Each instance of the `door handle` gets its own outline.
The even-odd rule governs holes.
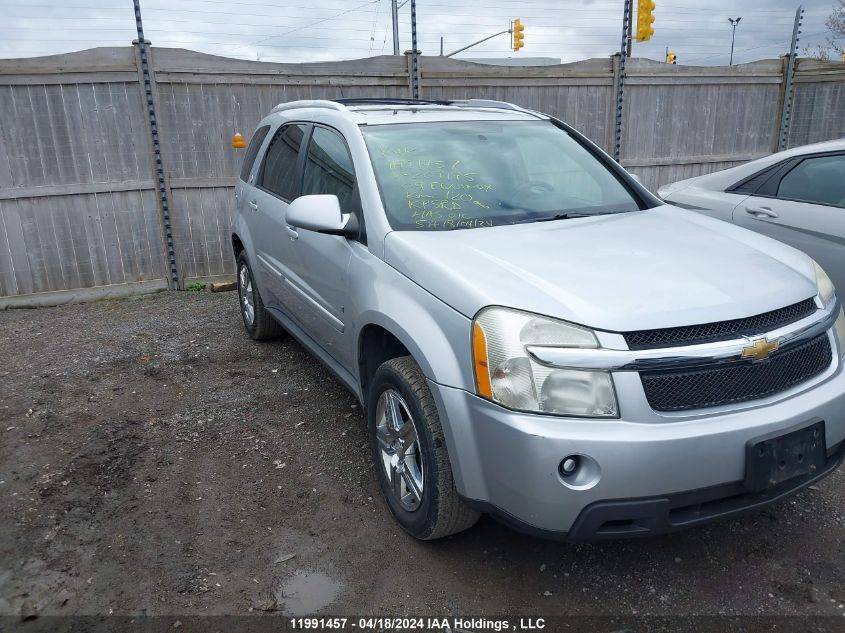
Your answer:
[[[288,235],[292,240],[296,240],[299,236],[297,230],[296,232],[295,228],[289,225],[285,225],[285,230]]]
[[[249,208],[253,211],[257,211],[258,210],[258,206],[257,202],[253,200],[254,201],[249,201],[248,204]]]
[[[757,217],[779,218],[779,215],[769,207],[761,206],[763,207],[745,207],[745,211],[750,215]]]

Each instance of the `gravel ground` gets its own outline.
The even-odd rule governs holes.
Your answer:
[[[243,333],[234,295],[185,292],[54,308],[0,312],[0,614],[246,614],[250,612],[407,615],[592,614],[763,614],[840,615],[845,613],[845,475],[842,471],[766,513],[652,540],[580,545],[543,541],[517,534],[488,518],[466,533],[433,543],[416,542],[396,528],[381,497],[367,454],[363,415],[354,398],[292,339],[255,344]]]

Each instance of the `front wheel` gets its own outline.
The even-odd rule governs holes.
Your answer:
[[[369,394],[367,412],[371,451],[381,487],[392,513],[403,529],[420,540],[435,540],[467,529],[477,522],[480,514],[464,504],[456,491],[444,436],[435,403],[422,372],[413,358],[407,356],[386,361],[376,371]]]

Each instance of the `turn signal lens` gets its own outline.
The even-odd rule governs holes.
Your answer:
[[[477,390],[480,395],[486,398],[492,398],[492,393],[491,382],[489,373],[486,338],[483,330],[477,322],[473,326],[473,348],[475,372]]]

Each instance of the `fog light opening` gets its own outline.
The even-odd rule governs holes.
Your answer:
[[[583,454],[570,454],[562,459],[558,465],[558,473],[560,482],[565,486],[573,490],[586,490],[595,486],[601,478],[601,470],[597,461],[591,457]]]

